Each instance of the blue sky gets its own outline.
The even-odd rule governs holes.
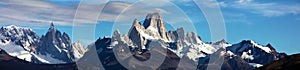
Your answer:
[[[285,52],[289,54],[300,53],[300,44],[299,46],[300,38],[300,1],[298,0],[249,0],[217,0],[225,21],[227,40],[230,43],[237,43],[243,40],[253,40],[262,45],[270,43],[280,52]],[[75,27],[79,27],[85,25],[95,26],[95,34],[93,40],[95,40],[100,37],[106,36],[110,36],[113,29],[119,29],[123,33],[127,32],[129,28],[130,28],[134,18],[138,18],[139,22],[143,20],[147,13],[156,12],[160,12],[167,24],[174,25],[173,28],[184,27],[187,32],[195,31],[205,42],[211,42],[211,37],[209,27],[207,22],[201,11],[192,0],[170,0],[170,2],[161,0],[147,0],[135,3],[137,0],[113,0],[107,4],[105,0],[96,0],[93,2],[84,2],[81,6],[85,6],[81,12],[84,14],[79,14],[78,23]],[[24,1],[16,0],[4,0],[0,2],[0,12],[5,12],[0,14],[0,26],[15,25],[32,28],[40,35],[45,34],[51,21],[54,21],[56,28],[60,29],[60,31],[66,32],[72,36],[73,19],[75,16],[77,7],[80,0],[28,0]],[[89,15],[95,16],[100,11],[94,9],[105,6],[103,5],[108,5],[102,11],[100,16],[96,22]],[[209,2],[204,2],[207,7],[213,7],[214,3]],[[83,39],[84,37],[73,38],[79,40]],[[78,31],[82,33],[86,31]],[[124,10],[127,6],[129,8]]]

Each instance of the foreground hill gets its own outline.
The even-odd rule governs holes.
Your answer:
[[[257,69],[255,70],[296,70],[300,69],[300,54],[293,54],[295,55],[288,56],[279,60],[273,62]]]
[[[0,70],[77,70],[77,67],[75,63],[61,64],[38,64],[26,61],[27,60],[22,60],[16,57],[11,56],[9,55],[4,51],[0,49]]]

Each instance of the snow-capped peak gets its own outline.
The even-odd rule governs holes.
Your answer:
[[[9,55],[20,58],[21,59],[25,59],[27,61],[31,61],[31,53],[30,55],[29,51],[35,51],[35,48],[30,46],[33,44],[39,39],[38,35],[29,28],[26,28],[18,27],[14,25],[9,25],[11,26],[2,27],[0,30],[0,48],[6,51]]]

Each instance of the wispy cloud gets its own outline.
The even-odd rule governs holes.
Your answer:
[[[70,26],[74,25],[72,24],[77,8],[78,5],[58,4],[52,2],[41,0],[1,0],[0,3],[0,19],[1,25],[10,24],[25,26],[42,26],[49,25],[51,21],[54,21],[56,25],[65,26]],[[77,22],[81,24],[92,23],[96,23],[93,16],[98,14],[101,13],[101,17],[100,15],[98,21],[114,21],[117,16],[121,16],[118,18],[122,20],[131,19],[128,17],[132,17],[136,15],[145,15],[145,13],[154,12],[168,13],[168,12],[160,8],[142,8],[142,6],[132,7],[128,8],[132,3],[123,2],[117,1],[112,1],[112,2],[97,4],[86,3],[82,3],[80,10],[80,11],[84,13],[85,14],[78,14],[76,15],[81,17],[77,18],[76,21]],[[129,10],[130,14],[119,14],[125,9]],[[105,6],[105,8],[100,12],[95,8],[100,8]],[[139,4],[142,5],[144,4]]]
[[[103,9],[100,16],[99,15],[100,21],[117,21],[115,22],[124,21],[131,21],[135,18],[139,18],[138,17],[146,15],[148,13],[158,12],[162,14],[167,14],[171,13],[161,8],[155,7],[147,7],[145,3],[141,2],[133,3],[123,2],[118,1],[114,2],[111,2],[107,3],[105,7]],[[115,19],[118,18],[117,20]]]
[[[75,13],[69,9],[74,9],[74,7],[63,6],[44,1],[32,0],[25,0],[27,1],[21,0],[1,0],[0,3],[3,6],[0,6],[0,19],[1,23],[14,24],[19,25],[38,26],[49,25],[46,23],[50,23],[52,21],[50,20],[57,21],[55,22],[59,25],[69,25],[70,19],[66,19],[68,18],[72,18],[72,14],[70,13]]]
[[[225,5],[222,7],[228,8],[232,8],[245,10],[250,12],[251,13],[257,14],[265,16],[277,16],[292,15],[296,15],[300,14],[300,9],[299,4],[282,4],[270,2],[268,3],[262,3],[257,1],[249,0],[239,0],[237,1],[223,1]]]

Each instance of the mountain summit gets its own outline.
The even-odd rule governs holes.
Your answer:
[[[151,13],[147,15],[145,20],[143,24],[143,25],[145,28],[145,29],[150,31],[153,30],[152,33],[153,34],[155,35],[155,33],[159,34],[159,37],[165,40],[167,39],[166,36],[166,30],[165,25],[163,19],[160,15],[159,13]]]
[[[164,25],[164,22],[161,16],[157,13],[150,13],[152,14],[148,14],[143,24],[143,25],[137,20],[139,19],[135,19],[132,26],[129,31],[128,35],[129,39],[131,39],[137,47],[142,47],[140,48],[147,49],[144,47],[147,42],[148,39],[158,39],[167,40],[166,31],[166,29]]]

